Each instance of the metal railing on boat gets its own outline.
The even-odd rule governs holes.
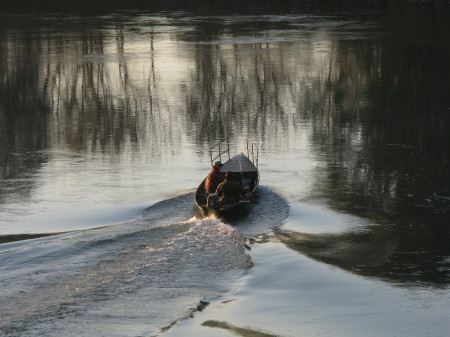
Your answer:
[[[258,167],[258,160],[259,150],[257,145],[247,136],[246,138],[247,144],[247,157],[252,161],[253,165],[255,165],[257,169]],[[255,152],[255,148],[256,150],[256,155]],[[255,163],[256,161],[256,165]]]
[[[214,145],[210,147],[210,151],[211,163],[213,165],[217,158],[218,159],[222,162],[222,156],[228,153],[228,161],[230,158],[230,154],[229,137],[226,137],[226,138],[222,140]],[[214,154],[218,153],[217,154],[217,155]]]
[[[214,165],[214,162],[218,159],[223,162],[222,157],[228,154],[228,160],[230,160],[230,153],[229,136],[210,147],[210,152],[211,164]],[[257,145],[247,136],[246,141],[247,146],[246,148],[247,152],[247,156],[252,162],[255,167],[258,168],[258,162],[259,150]]]

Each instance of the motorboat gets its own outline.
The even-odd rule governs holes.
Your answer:
[[[229,140],[227,137],[209,148],[211,164],[219,160],[224,164],[219,170],[223,177],[227,174],[229,179],[235,180],[241,183],[242,191],[236,201],[230,204],[222,201],[218,193],[207,194],[205,188],[206,177],[199,185],[195,194],[195,202],[204,218],[213,214],[221,218],[238,215],[249,208],[252,203],[252,198],[259,184],[258,157],[258,148],[254,142],[248,137],[246,139],[246,147],[245,151],[230,158],[230,151]]]

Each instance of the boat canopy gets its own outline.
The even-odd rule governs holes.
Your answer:
[[[234,172],[257,172],[258,170],[256,166],[251,162],[247,156],[242,153],[240,154],[235,156],[225,163],[224,164],[221,168],[221,172],[225,173],[229,171]]]

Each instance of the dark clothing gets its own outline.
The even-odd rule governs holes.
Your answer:
[[[223,205],[228,205],[233,204],[241,200],[241,191],[242,191],[240,183],[236,181],[227,179],[224,182],[220,183],[216,191],[220,198],[221,203],[225,204]]]
[[[222,175],[220,172],[220,167],[216,166],[213,166],[208,175],[205,181],[205,186],[206,194],[210,194],[215,193],[216,190],[218,186],[222,181],[223,180]]]

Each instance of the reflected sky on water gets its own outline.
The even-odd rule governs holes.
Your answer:
[[[0,234],[55,232],[92,227],[124,220],[137,215],[143,206],[195,188],[208,171],[208,145],[229,134],[233,151],[240,151],[244,137],[248,134],[260,145],[261,184],[277,189],[294,207],[303,202],[324,203],[336,211],[360,217],[364,228],[320,237],[303,233],[301,221],[296,218],[295,231],[279,236],[292,248],[319,260],[350,270],[398,282],[448,283],[450,263],[449,232],[450,215],[449,136],[450,112],[449,13],[399,12],[380,14],[289,13],[285,15],[204,15],[188,13],[122,13],[96,17],[52,16],[2,16],[0,27]],[[352,260],[356,255],[377,265]],[[385,246],[382,256],[376,252]]]

